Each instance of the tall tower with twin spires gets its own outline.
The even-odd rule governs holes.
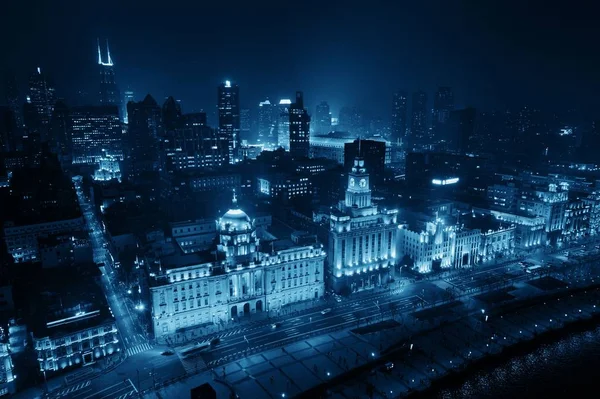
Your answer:
[[[104,62],[101,51],[99,39],[98,40],[98,61],[100,76],[99,100],[101,105],[110,105],[120,107],[121,102],[119,89],[115,81],[114,65],[107,40],[106,44],[107,60]]]

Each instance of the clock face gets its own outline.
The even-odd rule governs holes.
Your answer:
[[[362,178],[364,179],[361,179],[359,183],[360,187],[366,187],[366,179]]]
[[[350,178],[350,179],[349,183],[351,187],[354,187],[355,183],[355,182],[354,178]]]

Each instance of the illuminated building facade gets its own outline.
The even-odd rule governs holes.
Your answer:
[[[121,177],[120,162],[118,158],[112,155],[106,154],[98,159],[98,169],[94,173],[94,180],[99,181],[109,181],[115,179],[121,182]]]
[[[437,218],[434,222],[427,222],[425,230],[420,232],[411,231],[406,225],[399,229],[398,240],[398,252],[401,257],[409,257],[413,264],[413,269],[421,273],[427,273],[444,269],[472,267],[477,263],[481,241],[481,232],[477,229],[471,230],[455,225],[445,225],[441,219]]]
[[[349,173],[345,198],[330,215],[329,240],[329,273],[332,279],[332,288],[336,291],[346,290],[357,291],[387,284],[396,261],[397,209],[381,209],[371,203],[371,193],[369,175],[365,167],[365,160],[357,157]]]
[[[11,356],[10,357],[9,345],[4,343],[0,343],[0,397],[14,394],[16,391],[16,376],[14,373],[14,367]]]
[[[591,193],[588,197],[583,199],[583,202],[589,206],[589,229],[590,235],[595,235],[600,234],[600,194],[596,193]]]
[[[119,110],[117,106],[84,106],[80,107],[72,107],[71,114],[72,155],[73,163],[78,164],[96,164],[106,153],[120,160],[123,160],[123,136],[119,114]]]
[[[549,240],[553,241],[556,235],[561,233],[565,226],[567,203],[568,205],[568,192],[566,187],[560,187],[555,184],[549,184],[547,190],[535,190],[522,192],[518,202],[518,207],[520,211],[526,212],[532,215],[544,217],[545,223],[545,230]]]
[[[290,121],[289,108],[291,104],[291,100],[287,99],[281,99],[278,106],[277,129],[277,145],[287,151],[291,150],[290,149]]]
[[[258,116],[258,143],[263,145],[267,148],[271,148],[277,146],[277,137],[275,128],[276,124],[276,106],[267,99],[259,103]]]
[[[237,156],[236,153],[240,143],[240,116],[239,93],[239,86],[227,80],[218,87],[218,124],[220,143],[220,147],[224,149],[227,148],[227,159],[230,164],[234,164]]]
[[[289,108],[289,149],[291,154],[298,157],[308,157],[310,145],[310,117],[307,111],[304,107],[303,96],[302,92],[298,91],[296,94],[296,99],[295,103],[291,104]]]
[[[307,196],[312,194],[312,185],[310,179],[302,175],[296,175],[276,174],[276,175],[256,178],[258,182],[257,187],[259,194],[268,196],[268,197],[280,199],[285,201],[297,197]]]
[[[210,324],[222,324],[253,313],[268,311],[277,311],[286,305],[322,297],[324,293],[324,253],[321,245],[273,247],[269,253],[260,252],[255,222],[238,207],[234,196],[234,206],[217,221],[218,238],[217,261],[170,268],[154,276],[154,285],[150,289],[154,335],[159,339],[195,326]]]

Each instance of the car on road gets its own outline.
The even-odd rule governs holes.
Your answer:
[[[210,346],[213,347],[219,344],[220,342],[220,338],[217,337],[217,338],[212,339],[210,342]]]
[[[327,308],[321,311],[322,316],[323,315],[324,315],[332,311],[332,309],[331,308]]]
[[[271,325],[272,329],[276,329],[280,327],[281,327],[282,323],[283,322],[276,322],[278,323],[274,323]]]
[[[342,297],[338,295],[336,295],[335,298],[336,302],[342,302]]]
[[[380,370],[384,372],[388,372],[392,370],[394,367],[394,363],[392,362],[388,362],[386,363],[380,367]]]

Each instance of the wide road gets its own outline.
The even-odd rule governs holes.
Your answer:
[[[115,318],[121,341],[125,354],[130,355],[147,350],[151,348],[144,330],[135,309],[131,309],[128,305],[131,301],[127,301],[124,292],[118,285],[112,265],[112,261],[106,249],[107,243],[105,235],[98,219],[95,214],[91,205],[80,187],[76,184],[75,186],[80,206],[87,225],[94,254],[94,261],[99,264],[103,264],[100,268],[102,275],[101,281],[104,293]]]
[[[438,296],[444,291],[429,282],[423,282],[392,291],[377,292],[359,295],[331,306],[327,312],[317,311],[296,316],[291,314],[287,319],[271,324],[266,321],[263,325],[237,329],[233,331],[219,333],[202,340],[209,341],[217,337],[221,341],[210,351],[186,357],[182,356],[182,361],[186,370],[197,367],[199,361],[209,367],[213,367],[232,357],[239,357],[245,355],[246,351],[260,349],[265,350],[289,344],[312,336],[346,328],[361,326],[381,320],[383,315],[384,319],[389,318],[393,309],[395,314],[400,314],[427,302],[427,298]],[[178,349],[182,350],[193,345]]]

